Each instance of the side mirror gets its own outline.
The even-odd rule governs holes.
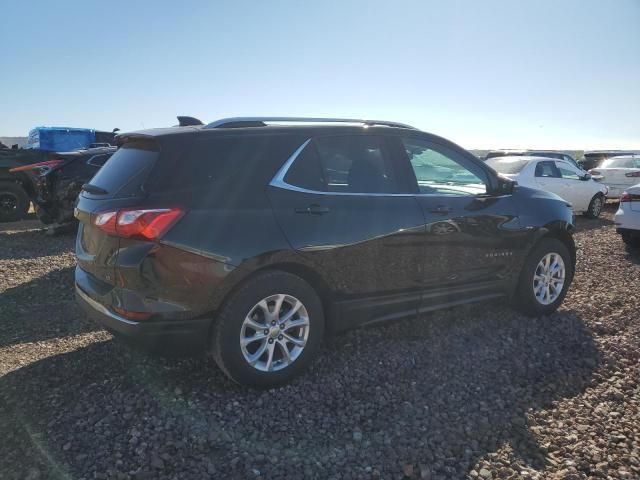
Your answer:
[[[591,179],[592,177],[592,175],[588,173],[587,173],[580,177],[580,180],[585,181],[587,181]]]
[[[517,185],[517,182],[499,174],[498,174],[494,183],[495,187],[490,193],[494,195],[508,195],[513,193],[515,185]]]

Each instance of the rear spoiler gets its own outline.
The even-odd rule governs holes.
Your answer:
[[[197,126],[204,125],[204,123],[200,120],[194,117],[186,116],[177,116],[178,122],[179,120],[179,125],[177,126]]]

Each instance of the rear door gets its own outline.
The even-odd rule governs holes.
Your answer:
[[[424,254],[423,285],[427,291],[425,298],[425,307],[432,303],[444,301],[436,292],[446,290],[444,296],[451,294],[452,298],[445,301],[454,301],[461,298],[451,287],[457,287],[480,291],[484,289],[494,292],[508,275],[515,259],[515,251],[519,248],[516,236],[517,226],[516,212],[510,195],[491,196],[486,193],[488,181],[487,173],[459,151],[428,139],[410,136],[398,139],[402,154],[410,163],[418,193],[417,198],[426,221],[426,226],[423,236]]]
[[[419,302],[423,262],[421,241],[424,231],[424,217],[413,194],[406,192],[389,150],[387,138],[379,135],[339,135],[316,137],[307,141],[285,165],[271,183],[268,193],[279,224],[293,248],[315,265],[342,303],[344,321],[355,323],[415,312]]]

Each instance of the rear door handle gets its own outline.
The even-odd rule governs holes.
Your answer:
[[[296,208],[295,211],[297,213],[304,214],[317,215],[321,215],[329,213],[330,209],[327,207],[323,207],[317,204],[313,204],[303,208]]]
[[[430,213],[434,213],[444,215],[449,213],[452,211],[451,207],[443,206],[438,206],[433,209],[430,210],[429,209]]]

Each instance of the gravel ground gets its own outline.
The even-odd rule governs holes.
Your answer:
[[[386,478],[533,478],[640,478],[640,326],[639,320],[640,251],[626,250],[610,222],[614,209],[611,204],[600,221],[578,220],[579,266],[565,305],[552,317],[525,319],[504,306],[488,304],[464,307],[429,315],[428,321],[412,319],[381,327],[354,331],[327,340],[312,370],[287,387],[261,392],[244,389],[228,381],[209,360],[154,357],[126,348],[81,315],[72,298],[73,236],[45,237],[34,221],[0,226],[0,479],[76,478],[93,479]]]

